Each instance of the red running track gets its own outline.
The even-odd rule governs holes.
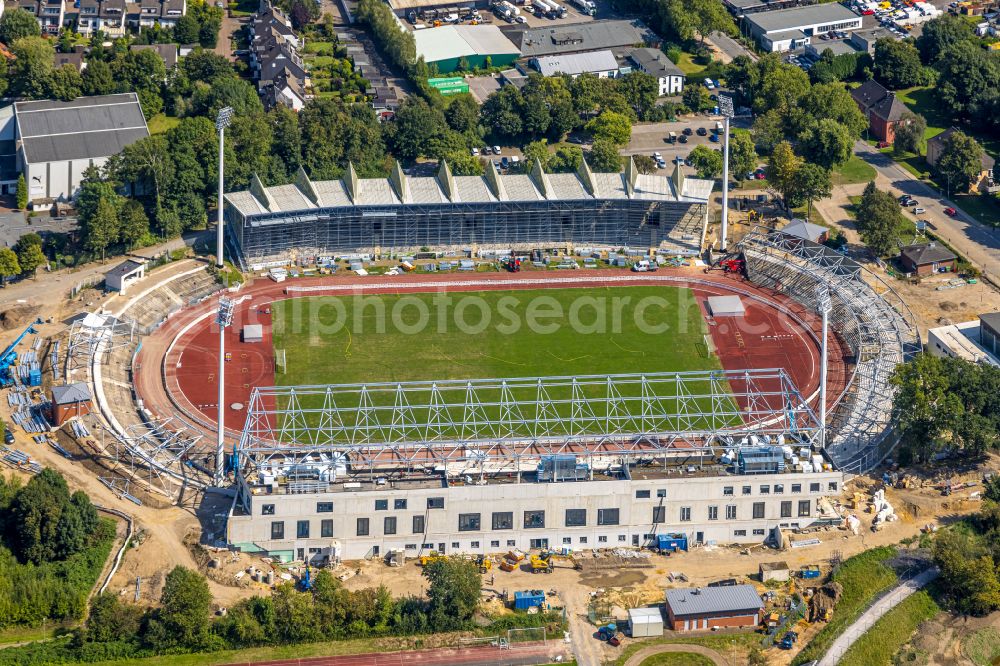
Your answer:
[[[347,288],[336,295],[357,295],[369,293],[396,294],[439,291],[478,291],[546,288],[534,281],[552,279],[552,288],[595,288],[650,284],[672,287],[691,287],[705,317],[722,366],[727,370],[785,368],[804,397],[813,394],[819,386],[819,348],[809,329],[818,336],[819,318],[786,296],[756,286],[737,277],[716,273],[707,274],[690,269],[664,269],[654,275],[602,270],[580,270],[569,273],[544,272],[469,274],[432,274],[358,277],[353,275],[292,280],[279,284],[267,279],[258,280],[243,289],[238,297],[244,300],[234,310],[233,324],[226,332],[226,349],[231,358],[225,365],[227,438],[235,439],[244,426],[246,409],[233,409],[234,402],[246,406],[253,387],[274,385],[269,306],[273,301],[314,294],[286,292],[289,287],[324,286]],[[212,426],[217,417],[217,362],[218,329],[214,323],[215,299],[210,300],[172,316],[154,334],[145,339],[136,367],[136,388],[146,407],[159,416],[181,412],[200,423],[202,432],[214,439]],[[851,367],[845,344],[833,335],[829,362],[828,405],[833,405],[847,384]],[[733,288],[754,294],[766,302],[742,298],[747,313],[741,318],[713,318],[708,315],[705,302],[707,296],[733,293]],[[265,337],[261,343],[244,343],[239,339],[243,325],[262,323]],[[709,281],[711,285],[656,281],[663,274],[683,279]],[[567,277],[592,279],[582,283],[556,282]],[[471,279],[491,283],[484,286],[456,284]],[[795,315],[782,313],[781,306]]]
[[[464,648],[450,648],[341,656],[322,657],[230,664],[226,666],[489,666],[526,666],[553,662],[556,656],[565,654],[561,645],[535,643],[519,645],[515,648],[502,650],[491,646]]]

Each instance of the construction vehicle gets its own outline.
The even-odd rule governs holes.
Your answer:
[[[618,631],[617,625],[613,623],[608,623],[610,624],[599,627],[597,634],[598,638],[603,641],[609,641]]]
[[[14,365],[18,357],[16,349],[17,345],[28,335],[37,333],[35,325],[43,323],[40,318],[31,323],[0,355],[0,387],[8,387],[14,384],[14,374],[11,369]]]
[[[312,585],[311,578],[311,569],[307,563],[303,575],[300,580],[300,587],[302,591],[307,591],[311,590]]]
[[[423,567],[431,563],[440,559],[444,559],[444,556],[439,554],[435,551],[431,551],[428,555],[423,555],[418,558],[418,564]]]
[[[513,561],[506,557],[500,563],[499,567],[502,571],[511,572],[515,571],[518,567],[518,562]]]
[[[744,274],[745,270],[745,262],[742,258],[729,256],[722,258],[714,264],[704,269],[705,274],[715,270],[721,270],[727,274]]]
[[[500,260],[501,267],[511,273],[520,272],[521,268],[521,259],[513,255],[502,257]]]
[[[552,573],[552,566],[549,558],[536,555],[531,555],[530,560],[530,569],[533,574],[538,573]]]
[[[492,559],[484,555],[480,555],[477,559],[477,564],[479,568],[480,573],[483,574],[487,573],[492,570],[493,563]]]

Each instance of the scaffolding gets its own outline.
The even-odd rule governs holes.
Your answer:
[[[829,290],[831,324],[844,340],[854,356],[854,369],[846,391],[831,414],[825,446],[828,455],[844,472],[863,473],[878,465],[895,446],[893,403],[895,391],[889,380],[897,365],[908,360],[921,349],[920,338],[911,312],[886,282],[854,261],[824,246],[776,231],[756,228],[739,243],[746,260],[748,278],[754,283],[787,295],[812,311],[820,313],[819,287],[824,286]]]
[[[247,423],[234,452],[239,475],[253,478],[263,469],[307,467],[320,458],[346,470],[415,469],[469,462],[482,468],[520,470],[548,455],[571,454],[587,460],[599,457],[620,465],[645,460],[717,451],[752,441],[812,445],[818,442],[820,422],[784,369],[464,380],[256,388],[249,401]]]
[[[68,336],[65,376],[69,379],[75,370],[89,368],[93,361],[104,363],[114,350],[131,344],[135,336],[135,325],[131,320],[122,319],[110,314],[95,313],[86,314],[72,322]]]

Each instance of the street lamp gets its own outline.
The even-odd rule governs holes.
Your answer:
[[[218,181],[217,224],[217,252],[216,265],[219,269],[223,268],[223,254],[224,250],[223,237],[223,203],[224,181],[224,130],[230,125],[233,113],[233,108],[228,106],[219,110],[216,120],[216,128],[219,134]]]
[[[219,330],[218,381],[218,422],[215,475],[214,480],[216,486],[220,488],[225,478],[224,469],[224,441],[225,387],[224,382],[225,360],[225,329],[232,324],[234,305],[233,301],[227,298],[220,298],[216,320]]]
[[[723,186],[721,232],[721,244],[720,248],[723,253],[727,251],[728,213],[729,169],[729,144],[730,120],[734,115],[733,97],[729,95],[719,94],[717,99],[720,113],[724,119],[723,176],[722,174]]]

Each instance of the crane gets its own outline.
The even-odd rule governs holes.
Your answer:
[[[6,387],[14,384],[11,369],[18,357],[16,347],[27,335],[36,333],[35,325],[43,323],[39,317],[28,326],[0,355],[0,387]]]

